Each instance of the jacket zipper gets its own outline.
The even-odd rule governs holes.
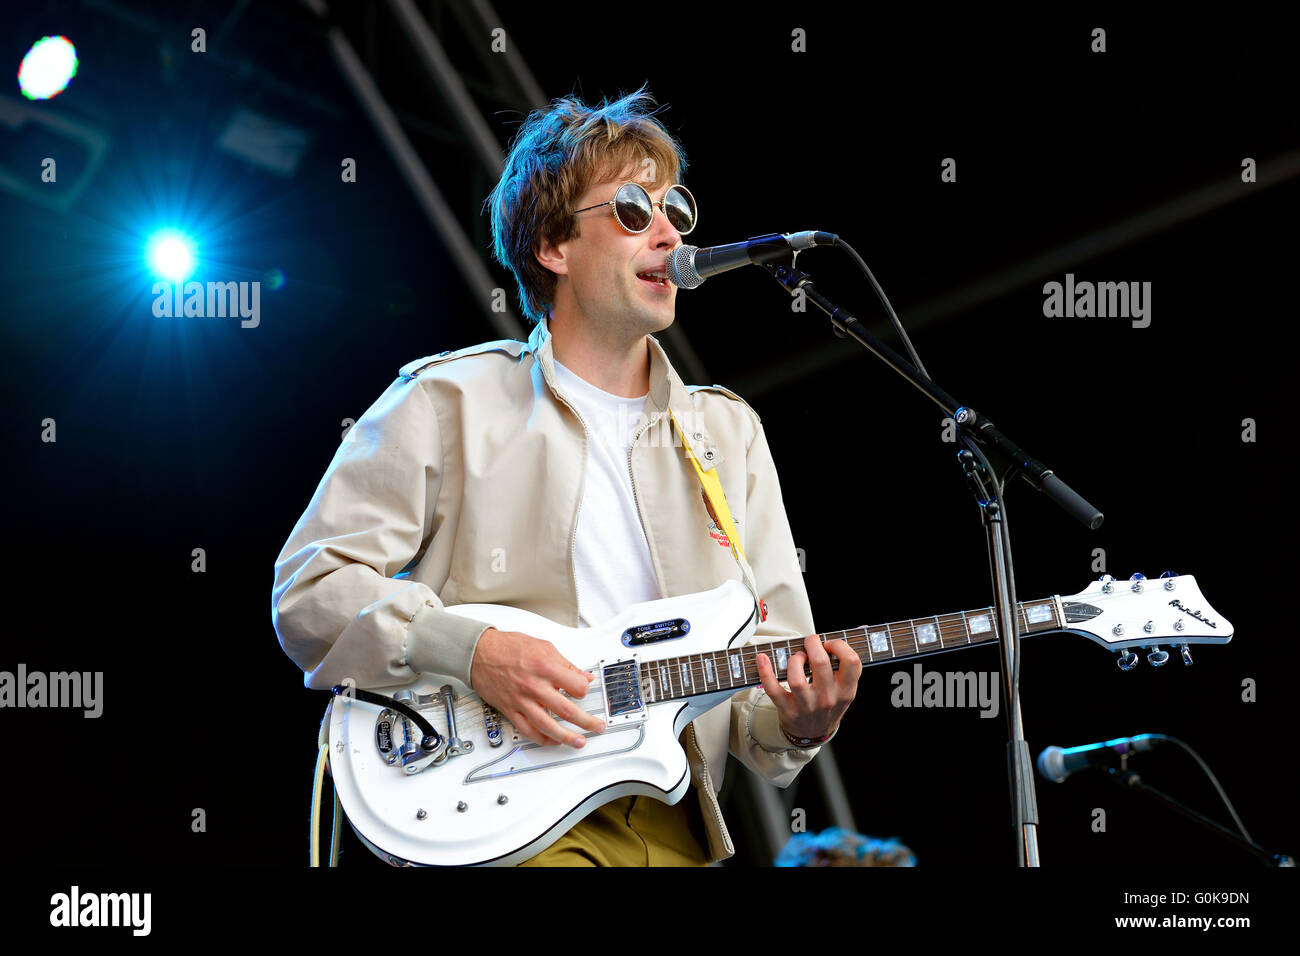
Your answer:
[[[569,578],[573,578],[573,608],[577,617],[577,624],[582,622],[582,603],[577,593],[577,523],[582,513],[582,494],[586,489],[586,460],[591,442],[591,434],[586,429],[586,422],[574,407],[563,398],[559,398],[577,418],[577,423],[582,425],[582,476],[577,485],[577,506],[573,511],[573,531],[569,533]]]
[[[703,784],[708,789],[709,803],[714,815],[724,848],[731,843],[726,827],[721,815],[707,762],[698,743],[693,720],[689,726],[689,735],[691,743],[699,759],[704,780]],[[734,852],[734,845],[731,851]]]
[[[572,525],[570,547],[570,574],[573,585],[575,600],[575,613],[577,622],[581,621],[581,610],[576,573],[576,536],[585,486],[585,475],[589,442],[589,432],[581,415],[574,406],[561,396],[559,392],[552,387],[556,396],[577,418],[584,432],[584,451],[577,506],[576,506]]]
[[[632,467],[632,453],[637,441],[645,432],[652,425],[662,416],[662,412],[658,412],[641,426],[634,435],[629,445],[627,456],[627,465],[634,496],[634,505],[637,511],[639,520],[648,546],[650,540],[640,508],[635,476]],[[662,593],[662,582],[660,586]]]

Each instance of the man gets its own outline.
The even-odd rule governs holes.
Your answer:
[[[652,277],[695,220],[694,198],[677,184],[686,156],[659,121],[640,107],[650,99],[644,89],[594,110],[569,97],[529,116],[514,142],[500,181],[489,198],[496,255],[515,275],[524,312],[538,323],[527,343],[500,341],[412,363],[351,429],[277,562],[272,616],[283,648],[305,671],[307,687],[326,688],[350,676],[361,688],[407,684],[423,673],[469,686],[536,744],[578,748],[602,726],[575,704],[591,679],[547,642],[449,614],[448,603],[488,603],[516,605],[572,627],[597,624],[630,603],[714,588],[729,578],[745,580],[766,612],[756,636],[809,637],[788,663],[791,675],[810,665],[812,677],[784,690],[766,656],[758,657],[761,683],[696,719],[682,734],[696,792],[673,807],[644,797],[627,797],[595,810],[530,865],[703,864],[735,853],[716,799],[728,751],[777,785],[786,786],[834,733],[855,692],[862,665],[846,643],[817,640],[772,460],[758,416],[740,398],[718,387],[687,390],[652,336],[673,322],[676,287]],[[735,550],[685,454],[683,436],[702,467],[717,474],[741,541]],[[834,672],[827,651],[843,663]]]

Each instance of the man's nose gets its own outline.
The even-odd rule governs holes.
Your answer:
[[[681,236],[668,219],[660,205],[655,205],[652,223],[649,230],[652,243],[656,248],[670,248],[677,245],[681,240]]]

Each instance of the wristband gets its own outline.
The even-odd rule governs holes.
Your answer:
[[[834,730],[821,737],[810,738],[808,737],[797,737],[789,733],[784,726],[778,723],[782,733],[791,744],[800,749],[811,749],[819,746],[830,738],[833,734]]]

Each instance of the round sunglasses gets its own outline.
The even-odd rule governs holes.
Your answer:
[[[655,205],[660,207],[671,225],[682,235],[690,233],[697,223],[697,207],[693,195],[683,185],[673,185],[666,192],[663,201],[655,202],[641,185],[628,181],[620,186],[612,200],[574,211],[574,215],[604,206],[612,206],[615,219],[627,232],[637,234],[646,231],[652,223]]]

